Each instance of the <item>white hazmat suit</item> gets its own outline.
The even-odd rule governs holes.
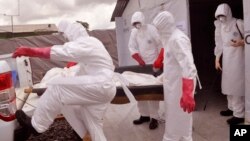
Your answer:
[[[163,75],[164,95],[165,105],[166,111],[165,120],[166,122],[165,127],[165,131],[163,141],[192,141],[192,114],[184,112],[186,109],[183,107],[189,107],[186,111],[191,112],[194,110],[194,99],[193,99],[195,84],[195,79],[197,75],[197,71],[194,62],[191,49],[191,45],[190,40],[183,32],[176,28],[175,20],[171,13],[165,11],[160,13],[154,18],[153,23],[158,30],[161,36],[162,41],[164,48],[164,71]],[[184,104],[183,103],[187,103],[186,102],[191,104],[190,107]],[[186,88],[190,88],[188,94],[186,92]],[[189,94],[189,99],[183,98]],[[184,111],[180,108],[182,107]]]
[[[140,23],[141,27],[132,29],[128,45],[131,55],[138,54],[145,63],[146,64],[153,64],[157,57],[160,52],[162,45],[160,38],[160,36],[157,30],[154,26],[149,24],[145,24],[145,20],[144,16],[142,12],[135,12],[132,16],[131,20],[131,24],[134,26],[135,23]],[[159,105],[159,101],[138,101],[138,105],[139,113],[143,116],[149,116],[152,118],[156,119],[159,117],[158,113]]]
[[[244,118],[244,93],[245,87],[244,80],[245,82],[244,71],[244,47],[233,47],[231,44],[232,40],[237,40],[241,39],[241,35],[239,35],[244,33],[243,25],[243,21],[232,17],[232,13],[229,5],[224,3],[219,5],[215,13],[215,17],[218,19],[214,22],[216,27],[215,32],[215,42],[216,46],[214,51],[216,58],[216,62],[219,62],[221,56],[223,53],[222,62],[222,80],[221,85],[222,89],[222,93],[227,95],[228,105],[229,110],[233,111],[233,116],[239,118]],[[222,15],[225,16],[225,20],[218,17]],[[237,28],[238,25],[238,30]]]
[[[106,141],[106,138],[103,132],[103,117],[108,105],[115,95],[116,91],[116,85],[112,80],[114,73],[114,66],[110,56],[101,42],[95,38],[88,36],[88,35],[84,27],[78,23],[68,25],[66,30],[62,31],[69,41],[63,45],[55,45],[47,48],[45,52],[40,49],[33,49],[35,53],[31,53],[33,57],[37,53],[36,57],[43,57],[61,61],[73,61],[77,63],[75,72],[75,76],[61,77],[56,78],[47,83],[47,88],[46,90],[39,100],[38,105],[31,120],[32,126],[37,132],[41,133],[47,130],[58,114],[63,113],[67,120],[80,137],[83,137],[88,130],[93,141]],[[27,54],[30,56],[29,50],[31,49],[22,47],[14,53],[14,57]]]
[[[145,62],[147,64],[153,64],[157,57],[159,53],[162,46],[159,34],[157,30],[154,26],[149,24],[145,24],[145,20],[144,16],[142,12],[136,12],[132,15],[131,22],[132,25],[137,22],[141,23],[142,25],[139,29],[135,28],[132,29],[128,45],[131,55],[136,54],[134,53],[139,53],[142,58]]]

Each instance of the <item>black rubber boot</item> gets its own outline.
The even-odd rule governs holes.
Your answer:
[[[28,140],[31,134],[30,131],[29,131],[26,129],[22,127],[19,128],[14,130],[14,141],[24,141]]]
[[[31,123],[31,118],[25,114],[22,110],[17,110],[15,114],[17,120],[21,127],[22,125],[23,129],[27,130],[29,133],[30,134],[34,134],[36,136],[41,134],[37,132],[33,127]]]
[[[232,116],[233,115],[233,111],[228,109],[227,110],[221,111],[220,114],[222,116]]]
[[[242,123],[244,123],[244,118],[240,118],[236,117],[233,116],[233,117],[227,120],[227,123],[230,125],[236,125]]]
[[[149,122],[150,121],[150,117],[144,116],[140,116],[140,118],[133,121],[134,124],[137,125],[141,124],[145,122]]]
[[[149,129],[151,129],[152,130],[157,128],[158,126],[158,121],[156,119],[152,118],[150,124],[149,125]]]

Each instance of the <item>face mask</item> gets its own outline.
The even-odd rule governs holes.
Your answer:
[[[223,23],[227,22],[226,21],[226,17],[222,16],[220,18],[219,16],[219,21]]]
[[[135,25],[135,28],[140,29],[142,25],[139,23]]]

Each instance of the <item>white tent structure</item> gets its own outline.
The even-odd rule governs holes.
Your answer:
[[[250,59],[250,8],[249,10],[250,1],[248,0],[244,0],[244,17],[245,35],[245,83],[246,81],[245,90],[245,119],[246,123],[250,124],[250,64],[248,63]]]
[[[248,62],[250,59],[250,8],[249,10],[250,1],[248,0],[179,0],[156,0],[152,1],[146,0],[117,0],[117,4],[112,16],[111,21],[116,21],[116,30],[117,42],[119,66],[124,66],[135,65],[136,63],[130,56],[128,48],[128,42],[132,26],[130,22],[132,14],[136,11],[140,11],[144,13],[146,19],[146,23],[151,23],[156,14],[164,10],[168,10],[174,15],[176,19],[177,27],[183,31],[191,38],[195,63],[198,69],[199,74],[202,82],[206,90],[206,86],[209,90],[213,88],[211,87],[217,86],[219,87],[220,80],[216,78],[221,75],[219,75],[215,72],[214,65],[214,58],[213,54],[214,44],[214,28],[213,21],[215,20],[214,13],[218,4],[223,3],[227,3],[231,6],[234,17],[244,19],[245,25],[245,43],[246,41],[245,50],[245,59],[246,65],[245,69],[246,85],[245,89],[246,101],[246,123],[250,123],[250,65]],[[218,83],[218,85],[214,85],[214,83]]]

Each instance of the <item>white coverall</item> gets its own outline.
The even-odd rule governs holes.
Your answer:
[[[62,45],[56,45],[51,47],[50,58],[54,60],[65,61],[72,61],[77,62],[78,71],[76,72],[76,76],[68,77],[59,77],[54,79],[47,84],[47,88],[45,92],[41,97],[38,103],[38,107],[36,109],[32,118],[32,126],[40,133],[48,129],[57,115],[62,113],[73,128],[82,138],[88,130],[93,141],[106,141],[103,131],[103,119],[104,113],[108,105],[115,95],[116,91],[116,87],[112,79],[114,72],[114,68],[112,60],[109,54],[101,42],[95,38],[89,37],[83,26],[77,23],[69,25],[64,33],[69,40],[70,41]]]
[[[131,21],[132,25],[136,22],[140,22],[143,26],[139,29],[134,28],[132,29],[128,45],[131,55],[138,53],[142,58],[146,64],[153,64],[154,62],[157,58],[161,48],[162,48],[160,37],[157,30],[154,26],[149,24],[145,24],[145,20],[143,13],[139,12],[135,12],[132,16]],[[151,118],[158,119],[159,115],[158,114],[159,105],[159,101],[138,101],[138,109],[141,116],[150,116]]]
[[[165,120],[166,122],[165,127],[165,131],[163,141],[192,141],[192,113],[188,113],[183,111],[183,110],[180,106],[180,99],[182,95],[182,78],[186,78],[195,80],[197,73],[196,67],[195,67],[191,49],[191,45],[190,40],[183,32],[176,28],[174,17],[169,12],[165,11],[157,15],[153,21],[153,25],[155,25],[159,32],[161,36],[162,41],[164,48],[164,71],[163,75],[164,95],[165,105],[166,111]],[[194,86],[195,89],[195,83]]]
[[[233,116],[240,118],[244,118],[244,93],[245,87],[244,80],[245,82],[244,71],[244,47],[234,47],[230,45],[232,39],[237,40],[242,39],[236,25],[237,24],[240,31],[244,36],[243,20],[238,19],[238,20],[232,17],[230,6],[226,4],[222,4],[218,6],[215,15],[216,19],[220,15],[226,16],[226,21],[223,23],[218,20],[218,19],[214,22],[216,27],[215,32],[215,42],[216,46],[214,50],[215,56],[218,61],[223,53],[222,62],[222,80],[221,85],[223,94],[227,95],[228,105],[228,109],[233,110]]]

